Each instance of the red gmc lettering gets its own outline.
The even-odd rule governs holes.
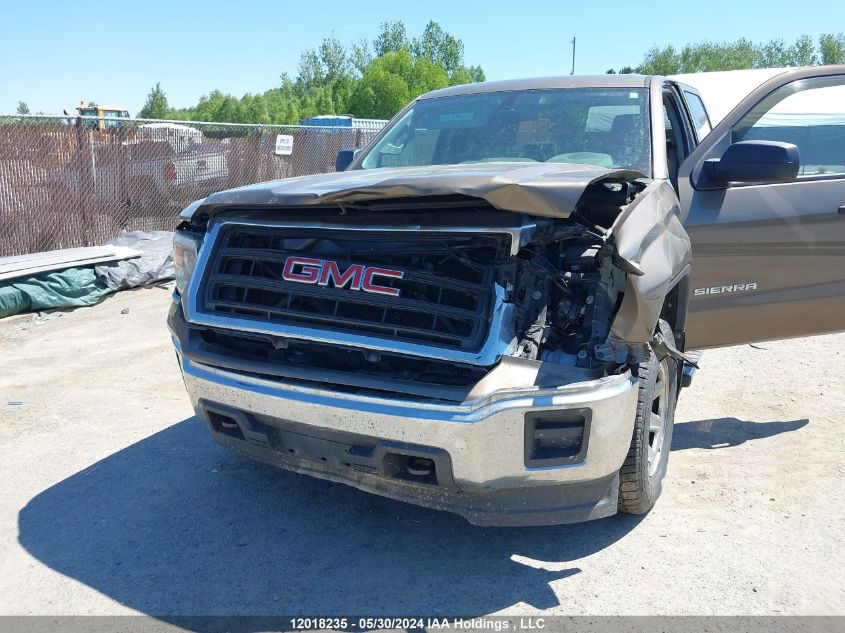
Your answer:
[[[359,264],[352,264],[343,273],[336,261],[308,258],[296,256],[291,256],[286,259],[282,276],[284,280],[298,283],[313,284],[328,287],[331,281],[331,286],[340,289],[361,290],[365,292],[395,297],[400,296],[400,289],[382,285],[376,282],[376,277],[382,277],[392,279],[401,279],[405,276],[403,271],[373,267],[367,268]]]
[[[293,282],[311,284],[317,283],[323,264],[323,260],[291,256],[286,259],[283,274],[283,279]],[[296,265],[301,265],[301,272],[295,272],[294,269]]]
[[[359,264],[352,264],[345,272],[341,274],[337,262],[327,260],[324,263],[319,282],[320,286],[328,286],[329,279],[332,279],[334,288],[343,288],[351,281],[350,289],[357,290],[361,289],[362,281],[362,275],[364,271],[364,267]]]
[[[373,277],[377,276],[400,279],[404,278],[404,273],[401,271],[379,268],[367,268],[364,274],[362,289],[366,292],[381,294],[395,297],[400,295],[400,289],[388,287],[378,285],[373,282]]]

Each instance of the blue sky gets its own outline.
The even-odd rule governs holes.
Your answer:
[[[239,96],[247,92],[261,92],[278,84],[282,71],[295,75],[300,52],[332,34],[345,43],[364,37],[372,40],[382,20],[402,19],[412,35],[419,33],[431,18],[464,41],[466,63],[481,64],[490,79],[565,74],[571,69],[571,37],[577,36],[576,73],[603,73],[607,68],[638,63],[650,45],[678,44],[704,39],[731,40],[744,36],[756,41],[845,30],[845,1],[819,0],[804,5],[793,1],[677,0],[550,2],[520,2],[492,0],[473,3],[463,0],[304,2],[241,0],[237,2],[181,2],[174,0],[59,2],[5,2],[0,13],[0,113],[13,111],[19,99],[27,102],[33,111],[57,112],[74,107],[81,99],[126,107],[134,114],[141,107],[152,85],[160,80],[172,107],[192,106],[201,95],[216,88]]]

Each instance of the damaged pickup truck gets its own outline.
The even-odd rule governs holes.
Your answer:
[[[817,124],[845,131],[845,68],[828,67],[785,72],[753,91],[714,131],[696,90],[665,78],[630,75],[492,82],[449,88],[422,96],[400,112],[365,151],[338,155],[338,173],[288,179],[217,193],[186,208],[175,238],[178,284],[168,322],[192,405],[220,444],[259,460],[416,504],[455,512],[480,525],[554,524],[650,510],[659,496],[670,450],[676,400],[696,360],[684,350],[845,329],[845,145],[801,133]],[[784,124],[778,108],[808,94],[839,108],[839,117]]]

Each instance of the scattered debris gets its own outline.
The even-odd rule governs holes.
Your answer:
[[[64,316],[70,312],[65,311],[56,310],[51,310],[30,315],[26,320],[22,320],[16,327],[21,330],[27,330],[42,325],[47,322]],[[23,317],[26,315],[21,315],[19,316]]]
[[[65,316],[68,312],[57,310],[51,311],[45,311],[39,312],[33,315],[31,321],[37,325],[42,324],[48,321],[53,320]]]

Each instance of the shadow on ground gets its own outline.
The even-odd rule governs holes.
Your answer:
[[[730,447],[739,445],[751,440],[766,438],[800,429],[809,423],[808,419],[789,421],[752,422],[740,420],[736,418],[721,418],[715,419],[677,423],[674,428],[672,442],[672,450],[681,450],[693,448],[713,449]]]
[[[457,516],[421,508],[363,493],[347,486],[313,479],[248,461],[215,445],[202,424],[192,417],[112,455],[48,489],[30,501],[19,514],[19,542],[37,560],[135,610],[153,615],[278,614],[375,614],[482,615],[523,602],[543,610],[560,604],[549,583],[581,572],[571,561],[585,557],[621,539],[639,523],[634,517],[617,517],[580,525],[545,528],[498,529],[473,527]]]
[[[132,609],[165,618],[172,615],[369,614],[483,615],[523,602],[542,610],[560,604],[550,584],[582,571],[573,563],[621,540],[639,524],[637,517],[619,516],[586,524],[541,528],[497,529],[472,527],[460,517],[379,498],[343,485],[312,479],[245,460],[215,445],[200,422],[192,417],[118,452],[63,481],[34,498],[19,514],[19,541],[30,554],[54,570],[87,585]],[[673,449],[730,445],[803,427],[808,421],[757,423],[725,419],[677,424]]]

